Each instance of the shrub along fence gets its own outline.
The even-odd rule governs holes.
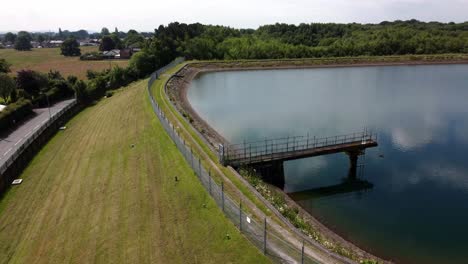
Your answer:
[[[62,125],[79,110],[80,106],[75,99],[71,104],[68,105],[60,111],[56,113],[36,130],[31,133],[27,139],[22,141],[22,144],[15,146],[10,157],[0,165],[0,195],[9,187],[13,179],[18,176],[28,163],[31,158],[39,151],[43,144],[47,142],[49,138],[53,136]]]
[[[321,246],[310,241],[306,241],[302,245],[298,247],[285,240],[274,232],[268,228],[268,222],[266,218],[262,221],[257,221],[242,208],[242,202],[231,197],[224,192],[224,185],[216,183],[212,176],[211,171],[206,169],[201,163],[200,158],[195,155],[192,150],[179,135],[174,126],[168,119],[157,103],[153,96],[151,88],[156,79],[168,69],[184,61],[184,58],[179,58],[152,74],[148,83],[148,91],[153,110],[168,134],[174,142],[201,182],[223,212],[251,242],[259,248],[263,253],[271,258],[274,262],[285,263],[320,263],[305,253],[305,246],[316,248]],[[348,261],[336,255],[343,263]],[[328,252],[323,252],[327,255],[335,255]],[[319,250],[326,250],[322,248]]]
[[[5,131],[13,125],[18,122],[24,119],[28,115],[32,114],[32,105],[30,100],[25,99],[21,98],[16,102],[9,105],[0,113],[0,131]]]

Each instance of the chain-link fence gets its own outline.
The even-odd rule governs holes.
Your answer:
[[[160,69],[152,74],[148,83],[148,91],[153,110],[157,116],[164,128],[176,145],[203,185],[224,213],[246,237],[266,255],[270,257],[274,262],[285,263],[320,263],[307,254],[304,246],[317,249],[321,250],[324,255],[335,256],[335,254],[329,252],[325,252],[325,249],[316,243],[310,241],[306,241],[300,246],[296,246],[277,235],[274,231],[270,229],[266,218],[262,221],[257,221],[243,209],[241,201],[236,201],[225,192],[223,183],[220,184],[216,183],[211,174],[202,164],[200,159],[193,153],[191,149],[180,136],[174,126],[169,120],[154,99],[151,88],[155,80],[168,69],[184,61],[184,58],[179,58],[168,65]],[[336,257],[344,262],[348,262],[338,256]]]
[[[58,112],[52,114],[52,115],[48,120],[35,130],[32,130],[26,140],[22,141],[22,143],[14,146],[11,151],[12,151],[12,155],[0,166],[0,175],[3,175],[8,168],[16,161],[28,147],[36,141],[36,139],[40,137],[44,131],[45,131],[60,118],[61,118],[63,114],[67,112],[77,104],[77,100],[75,100],[69,104]]]

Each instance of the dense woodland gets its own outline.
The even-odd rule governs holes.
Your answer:
[[[161,26],[155,31],[155,40],[160,42],[159,45],[175,54],[197,59],[255,59],[278,58],[293,58],[367,55],[371,56],[390,55],[417,54],[464,53],[468,52],[468,22],[458,24],[454,23],[422,22],[415,20],[408,21],[383,22],[379,24],[336,24],[332,23],[324,24],[317,23],[296,25],[280,24],[262,26],[256,30],[240,30],[219,26],[209,26],[198,24],[187,24],[172,23],[165,27]]]

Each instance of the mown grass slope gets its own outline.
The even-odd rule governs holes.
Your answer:
[[[82,112],[67,124],[67,129],[58,133],[38,154],[21,176],[24,180],[23,184],[11,188],[0,201],[0,263],[263,263],[268,261],[255,247],[248,242],[222,214],[188,166],[152,112],[145,89],[147,82],[139,82],[121,90],[113,96]],[[175,182],[174,176],[179,178],[180,182]],[[230,239],[225,239],[228,232]]]
[[[29,69],[46,73],[52,70],[57,70],[61,72],[63,76],[74,75],[81,79],[85,79],[87,70],[89,69],[98,71],[106,69],[116,65],[123,67],[127,66],[129,61],[127,60],[116,60],[94,61],[82,61],[77,57],[66,57],[60,54],[60,48],[44,48],[42,49],[33,49],[30,51],[17,51],[13,49],[0,49],[0,58],[4,58],[12,65],[11,69],[13,74],[23,69]],[[80,47],[82,53],[94,51],[97,51],[97,47]]]

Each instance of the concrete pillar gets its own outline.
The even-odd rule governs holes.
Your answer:
[[[360,151],[351,151],[346,153],[348,156],[350,161],[350,165],[348,173],[348,178],[351,180],[356,180],[357,172],[357,165],[358,157],[360,153]]]

